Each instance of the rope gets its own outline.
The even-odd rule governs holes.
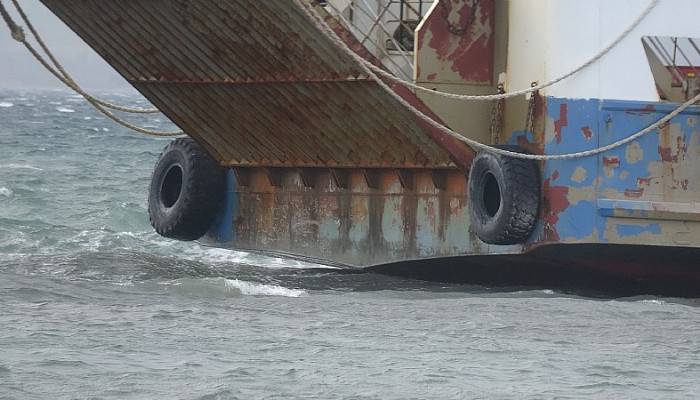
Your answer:
[[[656,6],[659,0],[651,0],[650,2],[640,15],[613,41],[590,59],[578,67],[567,73],[559,77],[541,84],[538,84],[529,88],[501,94],[483,95],[462,95],[437,91],[418,85],[400,78],[389,72],[356,55],[335,33],[331,31],[330,39],[337,45],[352,52],[351,56],[371,70],[375,73],[389,80],[411,89],[429,93],[451,99],[466,101],[488,101],[506,99],[537,92],[554,85],[582,71],[595,63],[605,56],[632,32],[650,13]]]
[[[625,145],[640,138],[645,135],[660,128],[694,104],[700,101],[700,94],[689,100],[667,115],[648,127],[625,138],[605,146],[586,151],[556,155],[539,155],[525,154],[509,151],[484,144],[464,136],[437,122],[404,99],[385,82],[376,75],[367,65],[364,59],[352,51],[343,43],[342,47],[352,58],[362,62],[360,64],[371,78],[397,101],[431,126],[452,137],[474,148],[509,157],[539,161],[564,160],[589,157],[603,153]],[[337,38],[334,32],[321,18],[316,12],[301,0],[294,0],[311,22],[320,30],[332,38]]]
[[[20,42],[25,40],[25,36],[24,32],[21,27],[16,24],[3,5],[0,0],[0,14],[8,27],[11,33],[13,39]]]
[[[143,128],[124,120],[106,109],[111,108],[121,111],[132,112],[139,110],[140,114],[150,110],[138,109],[132,109],[126,107],[116,106],[112,104],[98,100],[84,91],[67,76],[62,75],[59,69],[53,67],[49,63],[28,41],[22,27],[16,24],[7,11],[1,0],[0,1],[0,14],[10,30],[13,38],[25,46],[32,56],[46,69],[60,81],[83,97],[101,113],[116,123],[136,132],[149,136],[164,137],[180,136],[185,133],[181,131],[159,131]],[[15,5],[19,6],[16,0],[12,0]],[[105,103],[115,107],[110,107],[101,103]],[[34,32],[33,28],[29,28]]]
[[[143,114],[151,114],[160,113],[159,109],[153,108],[146,109],[142,108],[132,108],[111,103],[97,98],[83,91],[75,81],[66,71],[45,43],[41,36],[35,28],[22,8],[17,0],[11,0],[20,16],[35,39],[41,48],[51,61],[55,67],[70,84],[67,84],[70,88],[80,94],[84,97],[88,97],[97,103],[107,108],[114,110],[128,113]],[[17,41],[23,42],[22,39]]]

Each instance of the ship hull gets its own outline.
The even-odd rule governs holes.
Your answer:
[[[642,245],[576,244],[540,246],[524,254],[514,255],[478,255],[407,261],[372,267],[368,270],[380,273],[430,281],[471,284],[519,290],[524,287],[564,291],[589,296],[619,297],[643,295],[690,297],[700,297],[700,275],[699,271],[700,249],[696,248]]]
[[[290,255],[351,268],[365,268],[421,278],[489,284],[511,284],[597,287],[606,290],[618,288],[622,292],[700,295],[700,252],[700,179],[700,134],[696,122],[700,117],[700,110],[693,108],[673,119],[670,123],[630,144],[596,156],[540,163],[543,198],[534,234],[523,244],[504,246],[483,243],[471,229],[468,172],[457,169],[396,170],[392,169],[292,169],[240,168],[229,170],[226,202],[216,224],[201,242],[220,247]],[[557,154],[583,151],[610,144],[655,122],[675,107],[670,104],[627,101],[539,98],[538,121],[545,126],[539,136],[527,131],[514,131],[509,142],[535,153]]]
[[[657,99],[639,39],[622,41],[597,71],[609,81],[605,88],[590,70],[527,98],[511,98],[491,111],[490,103],[445,103],[391,81],[381,86],[356,58],[344,51],[307,17],[312,9],[356,55],[380,67],[383,63],[346,27],[316,2],[234,0],[226,1],[133,1],[41,0],[120,73],[227,170],[225,197],[215,222],[201,243],[225,248],[286,254],[354,268],[410,264],[431,274],[443,262],[467,271],[477,265],[513,265],[511,272],[537,270],[544,248],[561,253],[548,270],[555,277],[558,265],[619,278],[697,282],[700,270],[695,264],[700,237],[700,109],[692,106],[663,126],[631,142],[602,153],[534,163],[538,172],[527,181],[541,183],[536,209],[528,210],[535,222],[524,237],[482,241],[472,220],[469,173],[479,151],[425,121],[425,115],[482,143],[518,146],[517,151],[545,156],[592,151],[620,141],[651,125],[679,106],[648,100]],[[435,91],[494,93],[502,71],[510,90],[549,80],[548,74],[571,61],[555,52],[528,47],[538,44],[562,45],[567,51],[582,40],[565,43],[551,38],[574,37],[584,32],[570,24],[557,25],[557,35],[541,33],[551,24],[528,24],[529,18],[542,19],[536,9],[545,3],[497,2],[480,2],[479,23],[457,36],[445,19],[446,8],[435,7],[417,31],[416,82]],[[554,11],[574,10],[579,1],[546,3]],[[624,70],[627,79],[609,77],[624,65],[639,66],[635,74]],[[648,22],[659,35],[670,27],[651,18]],[[665,4],[654,11],[657,20],[670,11]],[[504,19],[506,4],[516,18]],[[501,192],[515,187],[499,181]],[[482,52],[470,53],[478,43],[484,44]]]

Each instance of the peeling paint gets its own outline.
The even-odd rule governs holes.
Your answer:
[[[574,172],[571,177],[571,180],[577,183],[580,183],[586,180],[587,176],[587,171],[585,168],[578,166]]]
[[[459,0],[442,0],[433,11],[422,23],[423,28],[418,31],[417,40],[418,53],[425,59],[439,61],[427,63],[419,62],[421,66],[417,76],[417,81],[429,81],[471,83],[492,83],[494,67],[493,54],[495,43],[494,37],[495,11],[494,0],[483,0],[476,2],[470,2]]]
[[[641,146],[638,142],[634,142],[626,147],[625,152],[625,160],[630,164],[636,164],[644,159],[644,151]]]

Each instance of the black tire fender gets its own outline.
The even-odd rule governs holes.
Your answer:
[[[482,150],[473,161],[469,176],[469,189],[471,228],[484,243],[499,245],[510,245],[524,242],[532,235],[540,209],[541,181],[538,164],[534,161],[504,156]],[[502,146],[507,150],[522,153],[522,149],[517,146]]]
[[[201,238],[209,229],[220,209],[225,193],[225,170],[198,144],[192,138],[178,138],[165,147],[154,170],[151,181],[148,202],[149,219],[156,232],[165,237],[185,241],[192,241]]]

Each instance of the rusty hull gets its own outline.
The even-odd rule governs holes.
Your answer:
[[[67,0],[41,0],[44,4],[70,27],[139,91],[188,134],[205,146],[225,166],[311,167],[436,168],[466,166],[473,153],[466,145],[439,137],[417,121],[416,117],[362,73],[361,67],[315,28],[292,0],[135,0],[123,1]],[[411,92],[402,94],[416,105],[423,105]]]
[[[488,246],[481,243],[469,234],[469,211],[467,199],[467,178],[461,171],[449,170],[336,169],[331,170],[309,169],[275,169],[254,168],[230,170],[227,203],[219,221],[203,241],[208,244],[239,249],[291,254],[352,266],[366,266],[410,259],[450,256],[488,251]]]

